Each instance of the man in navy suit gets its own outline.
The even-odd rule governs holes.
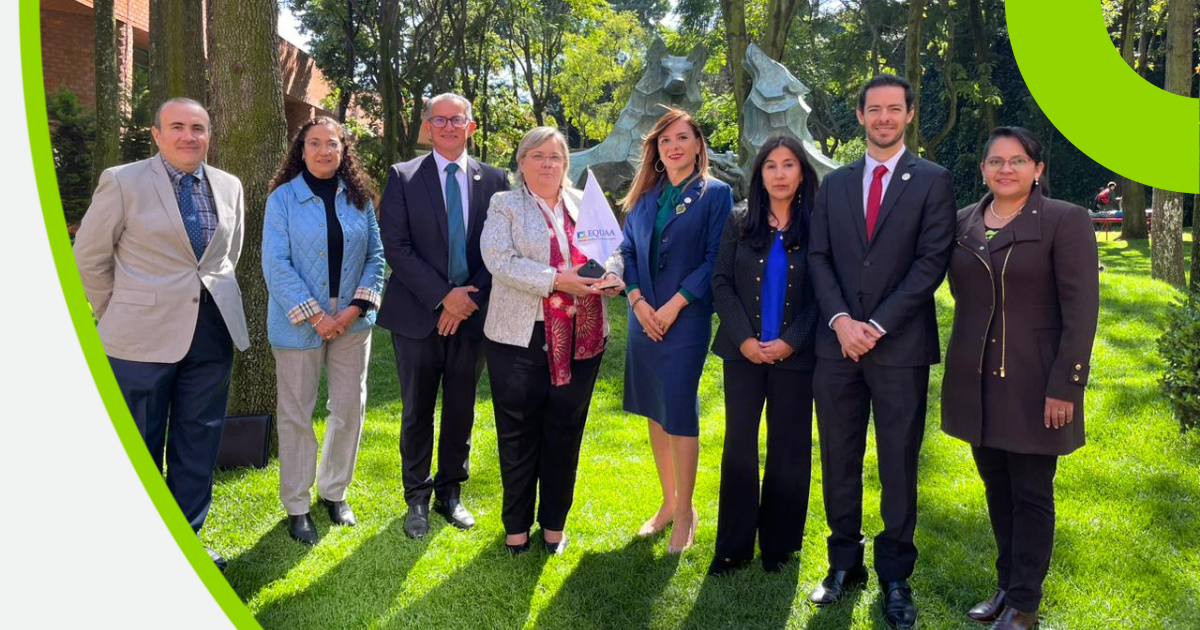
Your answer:
[[[434,149],[430,154],[391,167],[380,207],[380,225],[386,260],[392,270],[376,323],[392,332],[402,399],[400,451],[405,499],[409,507],[404,528],[408,537],[421,538],[427,533],[430,497],[436,493],[435,507],[453,526],[469,530],[475,520],[460,500],[461,484],[468,479],[471,430],[473,426],[476,386],[483,367],[483,326],[492,279],[482,260],[478,242],[492,194],[508,188],[505,172],[469,158],[465,147],[475,128],[470,101],[456,94],[442,94],[429,99],[422,117]],[[443,401],[436,476],[431,476],[435,407],[440,387]]]
[[[830,572],[809,598],[818,605],[832,604],[849,588],[866,582],[862,525],[862,472],[869,416],[874,416],[884,530],[875,537],[874,568],[882,584],[884,620],[893,628],[912,628],[918,614],[907,582],[918,554],[913,539],[916,521],[918,456],[924,432],[929,366],[940,359],[934,292],[944,279],[957,218],[950,172],[917,156],[904,147],[904,130],[913,118],[913,89],[903,78],[885,74],[869,80],[860,94],[857,116],[866,131],[867,156],[828,175],[821,186],[811,223],[810,258],[812,281],[825,325],[818,325],[814,390],[821,450],[824,501],[831,534],[827,541]]]

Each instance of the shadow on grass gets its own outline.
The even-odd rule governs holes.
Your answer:
[[[284,577],[312,551],[312,547],[293,541],[287,533],[287,518],[285,517],[264,533],[250,549],[228,559],[228,566],[224,575],[230,585],[244,601],[249,601],[264,587],[273,582]],[[318,524],[318,534],[323,534],[322,525]],[[328,525],[324,523],[324,529],[328,530]]]
[[[713,627],[713,619],[736,619],[738,628],[773,630],[787,627],[797,593],[800,564],[799,560],[792,560],[778,574],[763,574],[759,562],[751,562],[749,566],[724,577],[716,578],[705,575],[696,599],[681,628],[701,630]]]
[[[396,518],[306,588],[272,601],[257,612],[256,617],[263,628],[317,628],[322,629],[364,627],[387,613],[403,586],[408,573],[427,550],[427,543],[410,540],[403,533],[403,518]],[[429,539],[433,538],[437,532],[430,530]]]
[[[537,549],[511,558],[503,543],[503,537],[499,537],[486,547],[471,561],[437,582],[436,586],[419,599],[401,610],[380,627],[391,630],[450,628],[469,628],[473,630],[487,628],[504,629],[521,628],[528,618],[534,593],[549,556]]]
[[[634,539],[621,549],[605,552],[590,552],[585,554],[548,604],[539,614],[534,629],[539,630],[571,630],[583,627],[629,628],[647,628],[651,626],[654,604],[675,574],[679,560],[679,555],[669,555],[660,559],[653,558],[654,544],[652,540]]]

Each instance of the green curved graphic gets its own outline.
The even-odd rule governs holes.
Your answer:
[[[1031,94],[1058,130],[1088,156],[1117,173],[1150,186],[1187,193],[1200,193],[1200,100],[1171,94],[1148,83],[1123,61],[1106,31],[1098,0],[1006,0],[1005,9],[1014,55]]]
[[[172,536],[214,599],[238,629],[262,629],[217,569],[180,511],[151,458],[121,396],[105,354],[84,295],[67,232],[52,159],[42,67],[38,0],[21,0],[19,8],[22,79],[31,150],[38,191],[50,246],[69,312],[90,370],[117,434],[140,480]]]

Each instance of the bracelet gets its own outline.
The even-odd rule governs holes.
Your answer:
[[[324,311],[319,314],[320,316],[318,319],[315,323],[310,323],[310,325],[315,329],[324,319],[325,315]]]
[[[630,304],[631,309],[635,309],[638,304],[646,300],[645,296],[640,296]]]

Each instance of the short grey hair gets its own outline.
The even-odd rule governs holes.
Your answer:
[[[208,129],[211,133],[211,118],[205,105],[194,99],[187,97],[174,97],[165,101],[159,106],[155,112],[153,120],[153,127],[161,131],[161,115],[167,106],[174,104],[184,104],[197,107],[204,111],[209,119]]]
[[[422,120],[427,120],[431,117],[431,112],[434,106],[444,101],[455,101],[464,107],[464,114],[469,121],[473,120],[473,109],[472,104],[468,99],[461,95],[447,92],[435,96],[429,99],[425,104],[422,113]]]
[[[517,185],[524,185],[524,180],[520,167],[520,163],[530,151],[551,139],[556,140],[564,155],[563,174],[563,185],[569,185],[568,177],[570,154],[565,136],[556,128],[545,126],[540,126],[532,129],[524,135],[518,146],[515,159],[518,165],[513,177]]]

